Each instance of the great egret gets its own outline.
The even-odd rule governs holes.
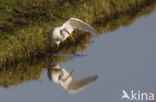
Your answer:
[[[97,31],[86,23],[78,19],[74,18],[72,18],[68,19],[65,23],[64,22],[62,26],[56,27],[52,29],[49,31],[49,35],[50,43],[54,43],[58,45],[59,47],[60,42],[65,41],[63,40],[67,40],[65,39],[70,36],[74,42],[74,40],[75,40],[72,35],[71,33],[76,29],[83,30],[83,31],[91,33],[97,35],[99,34]]]
[[[86,78],[84,78],[80,80],[72,80],[71,74],[72,76],[73,71],[70,73],[68,73],[65,69],[61,68],[60,67],[57,63],[56,65],[51,66],[53,67],[48,68],[48,75],[49,79],[56,83],[61,85],[64,89],[70,93],[74,93],[78,92],[83,89],[91,83],[95,81],[98,77],[97,75],[88,77]]]

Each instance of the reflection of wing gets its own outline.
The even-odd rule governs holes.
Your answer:
[[[63,28],[67,29],[69,33],[72,33],[75,29],[79,29],[90,33],[93,34],[98,35],[99,33],[93,28],[86,23],[78,19],[74,18],[71,18],[67,20],[62,26]]]
[[[77,92],[82,89],[89,85],[91,83],[95,81],[98,77],[96,74],[95,76],[93,76],[81,79],[82,80],[73,81],[68,85],[67,90],[70,92]]]

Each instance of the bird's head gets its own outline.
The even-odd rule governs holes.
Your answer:
[[[74,43],[75,41],[75,40],[71,33],[69,33],[69,35],[71,38]]]
[[[73,40],[71,41],[75,42],[75,40],[72,34],[72,33],[69,32],[66,28],[62,28],[62,33],[63,31],[62,35],[65,34],[64,36],[65,40],[68,36]]]
[[[74,71],[73,69],[69,74],[65,69],[62,69],[62,72],[60,76],[58,77],[60,81],[60,84],[64,87],[68,85],[72,80],[71,74],[72,75]]]

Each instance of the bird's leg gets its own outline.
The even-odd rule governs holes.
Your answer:
[[[59,45],[56,45],[57,53],[60,49],[59,48]]]
[[[58,52],[59,50],[59,45],[57,44],[52,44],[51,48],[51,52],[52,54]]]
[[[60,41],[58,41],[54,44],[56,44],[56,52],[59,52],[60,48],[59,49]]]
[[[53,54],[54,53],[59,53],[60,48],[59,45],[55,45],[54,50]]]

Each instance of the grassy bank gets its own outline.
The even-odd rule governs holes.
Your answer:
[[[74,17],[81,19],[96,28],[101,32],[107,32],[118,28],[122,25],[127,25],[133,22],[136,17],[143,15],[150,11],[151,11],[155,8],[156,2],[155,0],[58,0],[60,1],[54,0],[30,0],[32,1],[24,0],[13,0],[12,2],[6,1],[0,1],[0,36],[1,34],[0,41],[0,67],[10,63],[21,62],[19,61],[31,59],[38,57],[42,57],[46,55],[50,50],[48,42],[48,31],[52,28],[56,26],[61,25],[67,18]],[[76,37],[76,44],[81,43],[82,47],[86,39],[90,39],[91,35],[84,33],[85,32],[76,31],[74,37]],[[71,43],[73,48],[76,45],[69,39],[61,44],[60,51],[66,53],[64,52],[68,51],[75,54],[74,50],[66,50],[72,47],[70,45]],[[122,16],[126,17],[121,21]],[[54,49],[56,47],[51,47]],[[81,49],[80,47],[76,49]],[[131,19],[131,21],[128,20]]]

